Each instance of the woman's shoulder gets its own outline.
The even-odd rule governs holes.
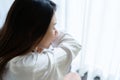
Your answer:
[[[8,62],[9,65],[20,67],[33,67],[39,64],[42,64],[43,61],[46,61],[47,56],[45,54],[36,52],[31,52],[25,55],[15,57]]]
[[[34,65],[37,58],[37,54],[32,52],[29,53],[21,56],[19,56],[15,57],[8,62],[10,66],[11,65],[13,65],[16,66],[14,65],[19,66],[30,66]]]

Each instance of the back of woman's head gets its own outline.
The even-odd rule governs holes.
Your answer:
[[[56,6],[52,1],[46,0],[15,0],[15,1],[11,7],[8,13],[5,23],[2,28],[0,34],[0,76],[2,75],[3,71],[3,69],[8,61],[14,57],[16,56],[25,54],[31,51],[40,41],[45,34],[49,26],[51,19],[54,14],[54,13]]]

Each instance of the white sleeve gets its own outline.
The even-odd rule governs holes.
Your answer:
[[[81,48],[81,45],[70,35],[66,33],[60,32],[59,35],[53,43],[52,46],[53,44],[54,49],[53,50],[53,54],[55,59],[55,63],[62,69],[67,69],[70,65],[72,61],[77,55],[79,52]]]
[[[38,54],[38,56],[35,69],[34,71],[36,80],[40,80],[38,79],[45,80],[63,80],[63,75],[64,77],[66,73],[67,74],[70,68],[70,66],[72,61],[78,53],[80,51],[81,47],[78,42],[74,39],[73,38],[73,37],[68,34],[64,33],[60,33],[59,35],[52,44],[54,48],[51,50],[44,50],[42,53],[44,54]]]
[[[62,51],[66,53],[63,55],[67,54],[65,55],[71,56],[72,59],[74,59],[79,52],[81,48],[81,46],[70,34],[66,33],[60,32],[58,36],[54,41],[52,44],[55,50],[56,51],[58,51],[53,53],[59,56],[60,55],[56,52],[60,52],[60,51],[56,49],[61,48],[61,50],[64,50]]]

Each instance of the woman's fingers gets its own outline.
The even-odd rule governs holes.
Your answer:
[[[80,76],[79,75],[79,74],[71,72],[72,73],[67,74],[64,78],[64,80],[81,80]]]

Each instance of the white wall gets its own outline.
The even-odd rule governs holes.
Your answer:
[[[4,22],[8,11],[10,7],[14,0],[0,0],[0,28],[1,28]]]

